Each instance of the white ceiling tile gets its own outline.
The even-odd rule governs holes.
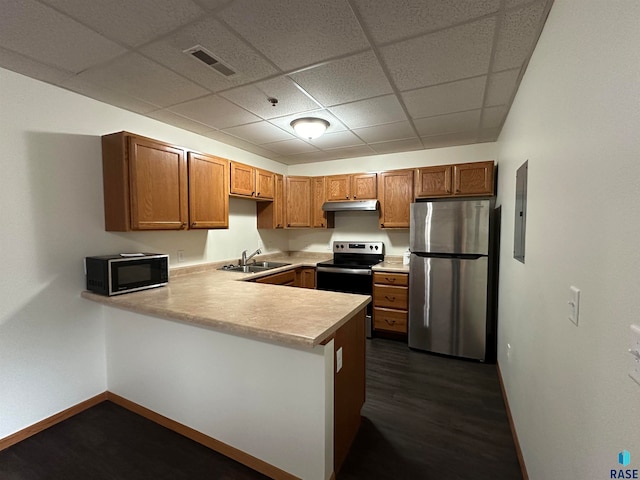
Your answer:
[[[108,87],[84,80],[80,77],[76,76],[65,80],[59,86],[102,102],[141,114],[147,114],[152,111],[157,110],[158,106],[143,101],[121,92],[115,91]]]
[[[260,122],[233,127],[222,130],[224,133],[235,136],[255,144],[261,144],[283,140],[290,140],[294,138],[292,135],[273,125],[265,121]]]
[[[270,119],[269,122],[294,135],[295,135],[294,131],[290,124],[295,119],[307,117],[320,118],[328,121],[330,125],[327,129],[326,134],[347,130],[346,126],[327,110],[321,109],[323,110],[316,110],[280,117]]]
[[[423,149],[423,146],[420,140],[416,138],[412,139],[409,139],[386,142],[371,144],[370,146],[376,153],[381,154],[400,152],[419,150]]]
[[[482,76],[477,78],[469,79],[403,93],[402,97],[409,113],[414,119],[448,113],[452,113],[480,108],[482,107],[486,77]]]
[[[153,118],[162,122],[168,124],[196,133],[200,134],[211,131],[211,127],[184,117],[167,110],[157,110],[146,114],[147,117]]]
[[[244,150],[250,152],[270,158],[274,156],[274,152],[234,136],[228,135],[220,131],[212,131],[201,134],[204,136],[218,141]]]
[[[299,139],[298,139],[269,143],[261,146],[281,155],[293,155],[310,152],[318,152],[317,148]]]
[[[495,18],[490,17],[457,27],[390,45],[381,49],[382,56],[397,87],[401,90],[417,88],[484,74],[488,72],[494,36]]]
[[[261,119],[225,99],[215,95],[211,95],[206,97],[176,105],[169,109],[174,112],[214,128],[221,129],[244,124],[256,122]]]
[[[289,165],[293,165],[307,163],[311,163],[320,161],[327,160],[327,153],[319,151],[315,151],[313,152],[309,152],[296,154],[277,158],[277,161]]]
[[[202,16],[205,12],[191,0],[120,0],[98,1],[76,0],[41,0],[52,6],[109,38],[126,44],[130,46],[138,46]]]
[[[256,51],[241,41],[221,23],[211,18],[206,19],[183,28],[173,34],[156,42],[151,43],[140,49],[141,53],[168,67],[214,92],[277,74],[277,70]],[[210,52],[214,57],[234,70],[236,74],[226,77],[215,70],[184,51],[189,49],[199,44]]]
[[[397,99],[394,95],[388,95],[386,96],[364,100],[330,108],[330,111],[347,126],[352,129],[402,121],[407,120],[405,113]]]
[[[361,140],[349,131],[343,131],[341,132],[325,134],[315,139],[308,141],[320,149],[330,149],[348,147],[364,144]]]
[[[426,148],[438,148],[461,145],[465,145],[475,143],[477,134],[474,132],[464,132],[462,133],[457,133],[422,137],[422,141]]]
[[[492,74],[490,74],[487,86],[487,92],[485,101],[485,105],[489,106],[509,104],[514,95],[517,88],[520,69],[515,69]]]
[[[356,0],[356,4],[364,23],[377,43],[383,43],[393,41],[446,27],[478,17],[496,12],[500,5],[500,0],[440,0],[436,1],[416,0]]]
[[[340,0],[311,1],[285,0],[256,1],[251,0],[238,0],[222,11],[218,15],[244,37],[248,42],[261,51],[277,65],[286,71],[367,48],[369,45],[348,3]],[[268,21],[248,21],[248,17],[256,19],[268,19]]]
[[[4,48],[14,51],[50,66],[76,73],[122,54],[127,50],[77,22],[46,6],[33,0],[0,0],[0,44]]]
[[[317,100],[325,106],[329,106],[392,93],[392,88],[385,75],[375,55],[371,50],[363,53],[344,58],[340,60],[323,64],[291,75],[293,79]]]
[[[328,150],[327,153],[330,157],[328,158],[347,158],[374,155],[375,151],[367,145],[360,146],[355,146]]]
[[[414,120],[414,123],[418,132],[421,137],[451,133],[475,131],[478,127],[480,121],[481,109],[476,110],[442,115]]]
[[[498,106],[494,107],[483,108],[481,128],[486,129],[492,128],[501,127],[504,121],[509,110],[507,106]]]
[[[204,8],[208,10],[214,10],[224,5],[232,2],[234,0],[196,0],[196,2]]]
[[[545,8],[544,2],[537,2],[518,9],[507,12],[502,21],[499,33],[493,68],[495,71],[521,67],[529,56],[534,47],[541,29],[541,21]]]
[[[415,132],[411,125],[408,121],[399,122],[386,124],[369,127],[361,128],[352,131],[367,143],[388,142],[394,140],[415,138],[416,136]]]
[[[220,95],[261,117],[267,119],[318,109],[319,105],[302,92],[291,80],[285,77],[278,77],[273,79],[257,83],[253,85],[240,87],[221,93]],[[276,98],[278,102],[274,107],[267,98]]]
[[[98,84],[162,107],[174,104],[207,94],[208,91],[177,74],[135,53],[130,53],[109,64],[96,67],[83,72],[78,76],[85,80]]]
[[[45,65],[37,61],[16,52],[0,47],[0,65],[3,68],[46,82],[57,85],[61,84],[65,80],[73,76],[73,73],[65,70]]]
[[[481,143],[490,142],[494,142],[498,139],[501,129],[502,128],[492,128],[479,130],[477,140],[477,142]]]

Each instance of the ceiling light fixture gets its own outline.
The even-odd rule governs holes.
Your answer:
[[[329,122],[320,118],[306,117],[293,120],[290,124],[298,136],[309,139],[313,139],[318,137],[325,133],[326,129],[330,126]]]

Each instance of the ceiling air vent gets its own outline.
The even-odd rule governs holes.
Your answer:
[[[184,51],[186,53],[190,55],[194,58],[204,63],[226,77],[232,76],[236,74],[234,70],[215,57],[200,45],[197,45]]]

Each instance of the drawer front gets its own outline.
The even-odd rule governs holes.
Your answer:
[[[407,334],[407,312],[380,308],[374,308],[374,329]]]
[[[374,307],[385,307],[403,310],[407,310],[408,306],[408,288],[404,287],[387,286],[379,285],[374,285]]]
[[[377,284],[389,285],[402,286],[408,286],[408,274],[397,273],[379,272],[374,272],[374,283]]]
[[[263,283],[292,286],[295,282],[295,270],[292,270],[284,272],[256,279],[256,283]]]

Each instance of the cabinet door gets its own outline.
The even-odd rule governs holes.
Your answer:
[[[230,193],[238,195],[251,196],[255,196],[255,168],[236,162],[231,162],[230,167]]]
[[[296,270],[296,282],[294,286],[303,288],[316,289],[315,268],[311,267],[301,267]]]
[[[335,175],[326,177],[326,195],[327,201],[341,201],[350,200],[350,175]]]
[[[312,227],[317,228],[327,228],[326,212],[322,211],[322,206],[325,201],[325,177],[313,177],[312,182]]]
[[[310,177],[287,177],[286,182],[286,215],[288,228],[302,228],[311,226],[311,181]]]
[[[283,175],[276,175],[275,177],[274,200],[273,204],[274,212],[274,228],[284,228],[285,222],[285,208],[284,185],[284,179]]]
[[[256,283],[264,283],[277,285],[294,286],[296,279],[296,274],[295,270],[291,270],[279,273],[256,279]]]
[[[129,140],[129,170],[131,214],[131,229],[138,230],[180,229],[186,228],[188,219],[187,165],[184,150],[147,139],[139,138],[131,136]]]
[[[362,200],[377,199],[377,173],[369,173],[367,174],[356,174],[351,176],[351,199],[356,200]]]
[[[256,197],[267,199],[274,199],[274,180],[275,174],[271,172],[259,169],[255,169],[256,194],[255,192]]]
[[[409,228],[410,224],[410,205],[413,200],[413,171],[407,170],[399,170],[395,171],[383,172],[378,175],[378,188],[380,204],[379,222],[381,228]]]
[[[493,195],[494,191],[494,161],[480,162],[465,164],[459,164],[454,166],[455,195]]]
[[[189,228],[198,229],[228,228],[228,212],[229,198],[228,194],[229,162],[221,158],[190,152],[188,156],[189,182]]]
[[[431,197],[448,196],[452,194],[452,165],[444,165],[440,166],[426,167],[418,169],[416,183],[416,197]]]

